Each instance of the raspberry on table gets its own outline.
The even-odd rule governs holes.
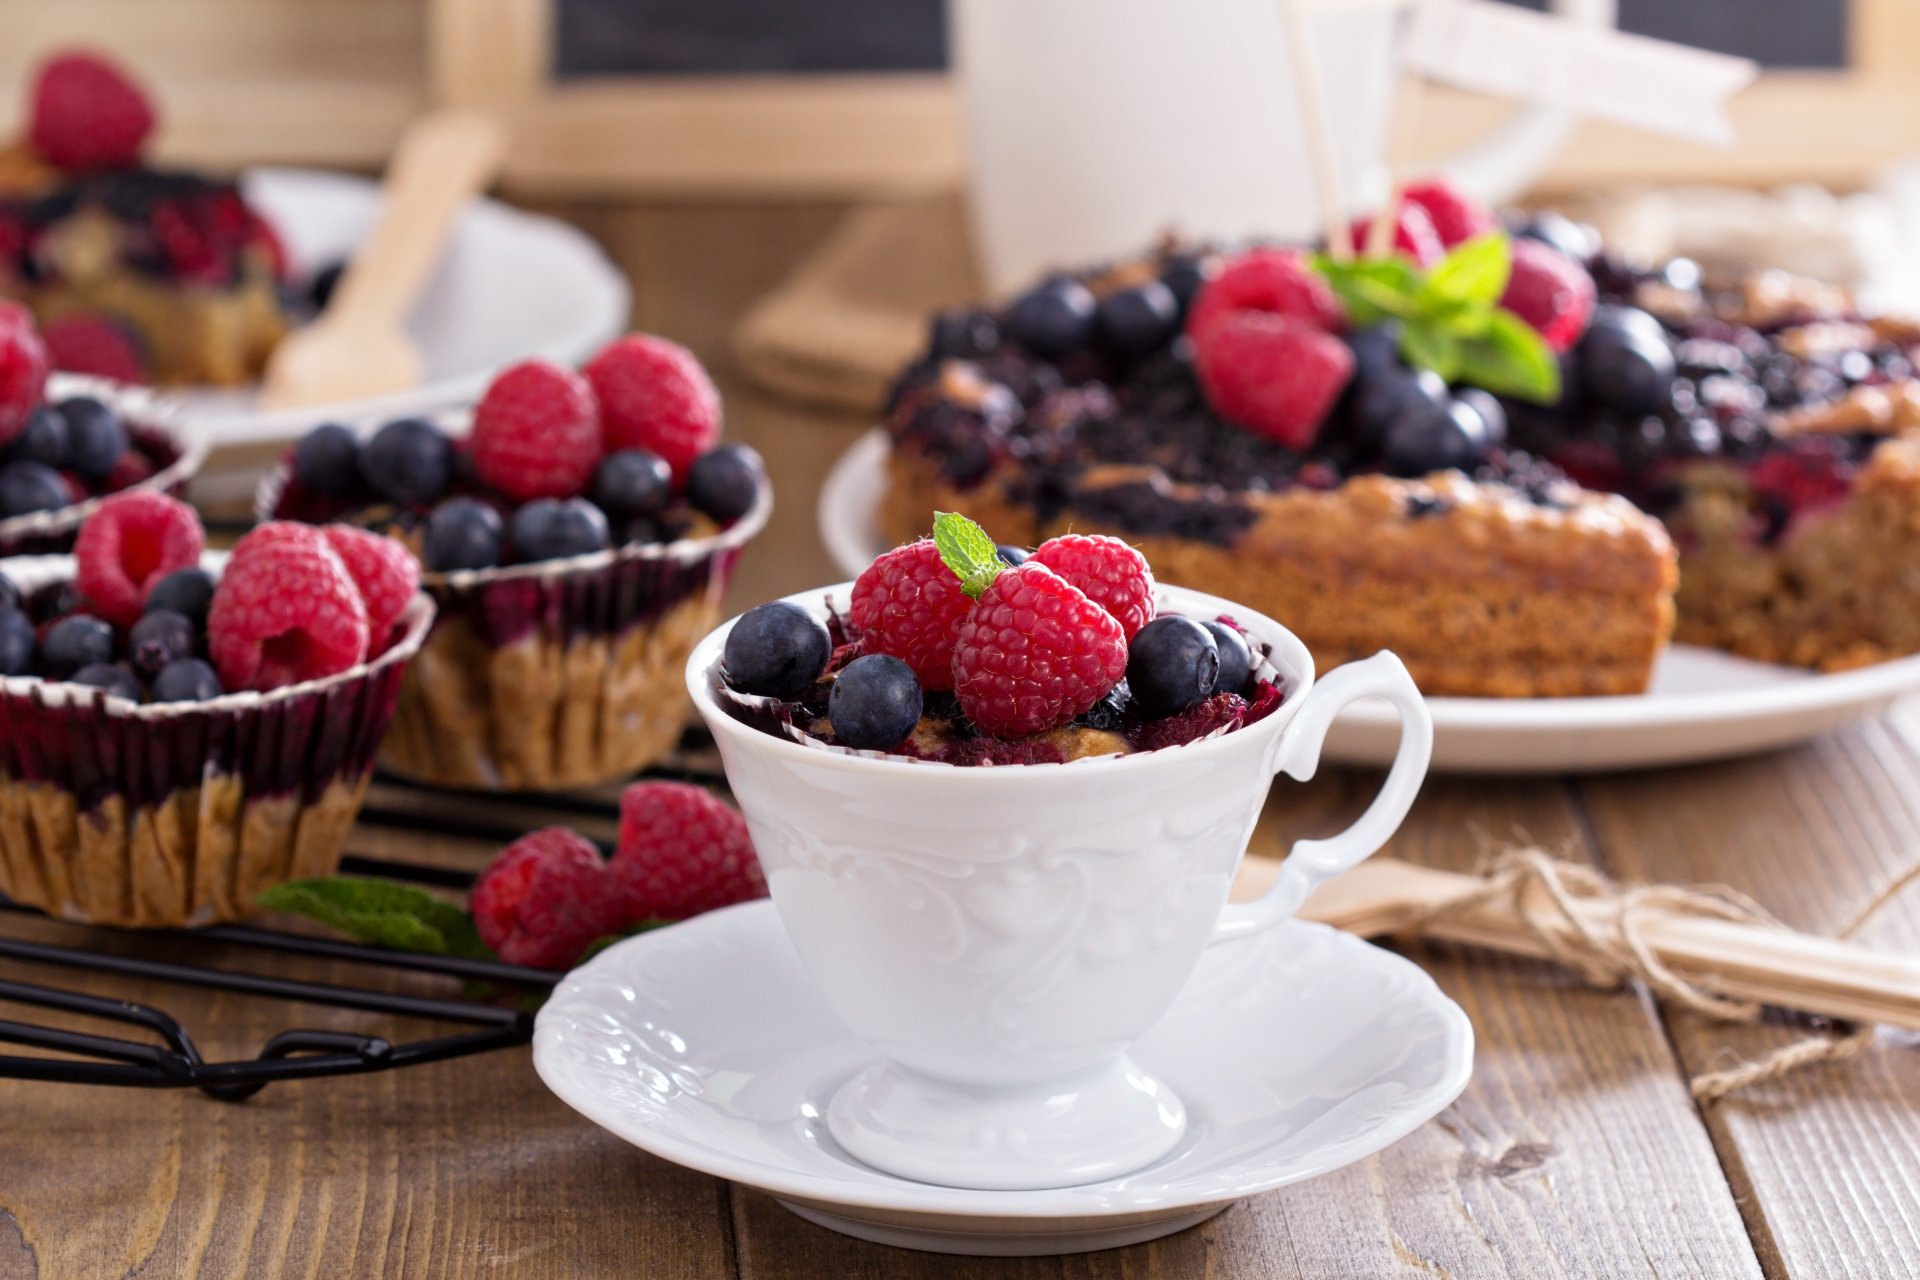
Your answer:
[[[1210,404],[1221,416],[1242,427],[1296,449],[1309,449],[1352,374],[1354,361],[1351,349],[1338,337],[1290,316],[1245,310],[1223,318],[1196,338],[1194,369]]]
[[[676,920],[767,895],[766,882],[743,817],[734,809],[704,788],[678,782],[647,782],[628,786],[623,792],[617,850],[608,870],[619,888],[624,919],[629,924],[649,919]]]
[[[133,491],[106,498],[82,527],[75,542],[76,580],[80,591],[102,618],[126,627],[140,617],[149,588],[176,571],[197,565],[204,548],[204,532],[197,514],[187,504],[153,491]]]
[[[399,541],[343,524],[326,525],[321,532],[347,568],[366,607],[373,642],[379,642],[409,604],[420,584],[420,565],[409,550]]]
[[[664,459],[671,467],[676,483],[683,483],[694,460],[718,443],[723,412],[719,393],[698,359],[685,347],[654,335],[633,333],[614,341],[594,357],[582,370],[599,403],[605,450],[644,449]]]
[[[1511,242],[1511,271],[1500,305],[1517,314],[1540,333],[1547,345],[1557,354],[1570,349],[1586,329],[1595,301],[1595,284],[1584,267],[1553,247],[1533,238],[1515,237]]]
[[[28,310],[15,302],[0,301],[0,444],[5,444],[24,431],[32,414],[43,403],[49,366],[47,350]]]
[[[1403,200],[1420,207],[1425,211],[1442,245],[1449,249],[1467,240],[1497,229],[1499,224],[1491,211],[1482,204],[1461,192],[1444,179],[1436,177],[1409,184],[1403,189]]]
[[[578,374],[547,361],[531,360],[512,366],[493,379],[474,412],[472,428],[472,459],[476,473],[485,483],[519,501],[576,496],[584,490],[603,454],[600,419],[593,388]]]
[[[1102,535],[1067,534],[1048,540],[1032,553],[1030,559],[1044,564],[1119,620],[1128,643],[1155,616],[1154,581],[1148,562],[1139,551],[1118,538]]]
[[[944,563],[934,541],[929,537],[889,551],[863,571],[853,587],[847,620],[860,634],[864,652],[892,656],[908,664],[923,688],[940,691],[954,688],[953,653],[960,624],[975,605],[953,570]]]
[[[1325,278],[1311,268],[1305,255],[1297,250],[1266,248],[1252,250],[1230,260],[1200,291],[1189,312],[1186,330],[1197,339],[1204,329],[1225,316],[1242,311],[1263,311],[1292,317],[1321,329],[1337,332],[1345,327],[1345,312]]]
[[[470,897],[470,909],[479,937],[505,962],[536,968],[563,970],[573,965],[593,942],[619,931],[624,924],[617,890],[597,849],[576,832],[559,827],[534,831],[511,844],[478,877]]]
[[[94,54],[76,52],[53,57],[40,67],[33,88],[28,135],[33,150],[43,159],[61,169],[82,170],[130,167],[138,162],[142,146],[155,125],[155,113],[143,92],[115,65]]]
[[[237,543],[216,587],[208,615],[208,649],[226,689],[266,691],[344,672],[366,659],[371,634],[365,605],[344,562],[317,528],[278,520],[257,526]]]
[[[1127,644],[1121,625],[1111,614],[1044,565],[1031,561],[996,573],[961,626],[953,657],[955,690],[963,710],[979,730],[997,737],[1022,737],[1068,723],[1104,696],[1126,674]]]

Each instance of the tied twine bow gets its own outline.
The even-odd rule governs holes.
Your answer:
[[[1619,885],[1594,868],[1557,859],[1536,847],[1504,850],[1479,870],[1486,883],[1477,890],[1424,911],[1406,926],[1413,932],[1434,919],[1505,901],[1550,955],[1595,986],[1612,989],[1637,980],[1665,1000],[1719,1021],[1752,1023],[1762,1016],[1760,1003],[1719,995],[1673,972],[1646,941],[1641,928],[1650,914],[1683,915],[1778,928],[1786,925],[1746,895],[1725,886]],[[1859,1055],[1874,1042],[1877,1028],[1873,1023],[1836,1023],[1841,1035],[1807,1037],[1756,1060],[1695,1076],[1688,1085],[1693,1098],[1710,1101],[1816,1063],[1842,1061]],[[1920,874],[1917,864],[1878,892],[1837,936],[1850,939]]]

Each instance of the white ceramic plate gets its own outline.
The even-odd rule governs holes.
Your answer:
[[[251,389],[186,389],[165,393],[214,446],[292,440],[319,420],[399,417],[477,399],[494,369],[536,355],[576,364],[626,327],[631,303],[624,278],[586,235],[563,223],[482,198],[461,213],[443,260],[407,325],[426,355],[427,379],[420,387],[392,395],[296,410],[260,412]],[[379,203],[379,184],[363,177],[313,170],[265,168],[249,171],[242,180],[245,194],[275,226],[287,250],[293,277],[302,281],[321,268],[347,258],[375,221]]]
[[[836,1021],[808,979],[771,902],[732,907],[617,944],[562,981],[537,1017],[533,1063],[559,1098],[608,1131],[670,1161],[768,1192],[806,1219],[871,1241],[945,1252],[1018,1256],[1106,1248],[1162,1236],[1210,1217],[1235,1199],[1329,1173],[1398,1141],[1452,1102],[1470,1077],[1474,1033],[1464,1013],[1412,962],[1324,926],[1294,920],[1253,938],[1209,949],[1171,1010],[1130,1052],[1141,1065],[1167,1081],[1188,1105],[1189,1128],[1173,1151],[1148,1168],[1111,1181],[1040,1191],[984,1191],[942,1187],[883,1174],[845,1155],[824,1122],[829,1096],[877,1055]]]
[[[1453,772],[1556,773],[1660,766],[1740,756],[1800,742],[1880,711],[1904,694],[1920,691],[1920,656],[1833,675],[1763,664],[1692,646],[1675,645],[1659,661],[1649,693],[1630,697],[1535,699],[1428,698],[1435,732],[1432,769]],[[887,546],[877,523],[888,445],[882,429],[866,434],[836,462],[821,491],[817,516],[822,539],[839,567],[853,577]],[[1323,758],[1343,763],[1384,765],[1391,760],[1397,739],[1397,721],[1386,704],[1360,703],[1341,716],[1327,740]]]

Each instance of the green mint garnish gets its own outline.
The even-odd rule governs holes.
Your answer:
[[[963,591],[971,598],[978,599],[994,579],[1006,566],[999,556],[996,544],[980,526],[963,515],[947,512],[937,512],[933,524],[933,538],[943,562],[960,579]]]
[[[270,888],[258,899],[262,909],[303,916],[360,942],[402,951],[480,959],[496,958],[478,936],[468,912],[458,905],[410,885],[374,878],[341,876],[293,881]]]
[[[1468,383],[1494,392],[1549,404],[1560,397],[1560,364],[1539,334],[1521,318],[1497,304],[1507,285],[1511,264],[1510,241],[1497,230],[1460,243],[1432,268],[1424,271],[1402,255],[1341,262],[1322,254],[1314,255],[1311,265],[1327,279],[1355,325],[1365,328],[1393,319],[1401,325],[1400,353],[1412,366],[1432,370],[1450,383]]]

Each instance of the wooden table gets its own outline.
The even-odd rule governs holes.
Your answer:
[[[867,1245],[806,1224],[763,1197],[653,1159],[583,1121],[542,1089],[523,1050],[369,1076],[275,1086],[243,1105],[193,1095],[0,1082],[0,1277],[442,1275],[716,1277],[1703,1277],[1894,1277],[1920,1275],[1920,1059],[1911,1036],[1885,1035],[1876,1051],[1701,1107],[1688,1098],[1686,1078],[1806,1034],[1785,1022],[1729,1028],[1658,1008],[1641,992],[1595,992],[1552,967],[1431,945],[1410,950],[1472,1017],[1479,1041],[1475,1078],[1459,1103],[1391,1150],[1328,1178],[1243,1203],[1204,1225],[1156,1243],[1100,1254],[1012,1262],[946,1258]],[[1829,931],[1920,853],[1920,705],[1796,750],[1720,765],[1569,780],[1432,779],[1392,851],[1403,858],[1459,868],[1518,833],[1625,878],[1728,881],[1802,928]],[[742,605],[836,577],[814,533],[812,497],[829,463],[868,423],[792,410],[753,394],[728,370],[728,325],[833,224],[836,207],[570,208],[634,277],[637,323],[684,338],[712,362],[728,396],[730,434],[759,446],[778,476],[780,509],[744,561],[735,596]],[[1330,769],[1310,785],[1280,782],[1258,848],[1343,826],[1374,790],[1377,774]],[[255,1003],[142,986],[117,993],[174,1007],[214,1051],[251,1054],[276,1024]],[[483,839],[362,824],[353,849],[477,868],[495,847]],[[1920,946],[1920,888],[1881,916],[1865,939],[1883,948]],[[151,949],[153,942],[97,935],[102,945]],[[54,926],[6,921],[0,930],[54,933]]]

